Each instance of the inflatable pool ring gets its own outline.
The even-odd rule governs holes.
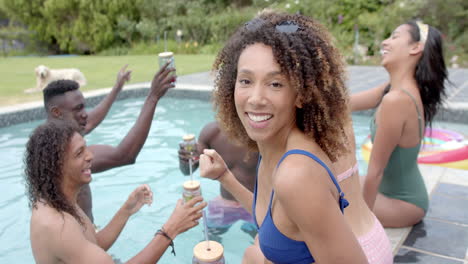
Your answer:
[[[424,137],[424,141],[418,156],[418,163],[420,164],[435,165],[458,169],[468,170],[468,140],[465,139],[463,135],[453,131],[443,129],[431,128],[433,129],[426,128]],[[370,135],[362,145],[361,150],[362,156],[367,163],[370,158],[370,154],[372,146]]]

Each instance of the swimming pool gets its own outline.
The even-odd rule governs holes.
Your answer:
[[[164,98],[164,99],[159,103],[149,136],[134,165],[114,169],[94,175],[91,187],[93,193],[95,222],[99,226],[103,227],[120,207],[132,190],[142,183],[149,183],[154,193],[154,201],[151,207],[144,207],[130,219],[123,231],[114,245],[108,252],[121,260],[126,261],[146,246],[156,232],[164,223],[172,212],[176,201],[182,194],[182,182],[188,178],[179,171],[177,153],[178,144],[184,134],[191,133],[197,134],[205,124],[215,119],[210,102],[191,99]],[[24,147],[31,131],[43,121],[37,121],[0,129],[0,263],[34,263],[29,240],[29,224],[30,212],[25,194],[23,175],[23,157]],[[86,137],[87,144],[107,144],[116,145],[134,124],[143,103],[143,98],[125,100],[116,102],[108,116],[99,127]],[[227,263],[240,263],[245,248],[253,242],[252,236],[240,230],[242,222],[237,222],[222,237]],[[175,244],[177,256],[175,257],[167,251],[159,263],[187,263],[191,261],[193,246],[203,239],[202,225],[176,237]],[[353,116],[357,145],[361,144],[367,136],[368,132],[369,117]],[[210,200],[218,195],[219,186],[217,182],[201,178],[204,200]],[[357,152],[360,163],[361,174],[366,169],[366,165]],[[459,132],[466,133],[466,126],[459,126]],[[441,127],[454,127],[450,124],[441,124]],[[194,176],[199,179],[198,170]]]

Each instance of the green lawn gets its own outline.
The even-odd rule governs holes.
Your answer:
[[[124,64],[129,64],[128,69],[132,70],[132,74],[131,83],[143,82],[150,81],[153,75],[159,68],[157,55],[140,55],[138,56],[69,56],[47,57],[14,57],[0,58],[0,106],[4,106],[19,103],[37,100],[41,100],[43,94],[39,93],[24,93],[24,90],[35,87],[36,82],[34,70],[38,65],[43,64],[50,68],[77,68],[81,70],[87,79],[87,85],[81,89],[84,91],[113,86],[118,71]],[[178,75],[182,75],[209,70],[214,60],[214,55],[175,55],[175,61]]]

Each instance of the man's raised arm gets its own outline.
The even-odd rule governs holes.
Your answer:
[[[111,91],[101,102],[88,113],[88,118],[84,133],[87,134],[96,128],[102,121],[104,119],[115,100],[117,96],[123,88],[124,84],[130,80],[131,76],[131,71],[126,70],[128,63],[118,71],[116,82]]]
[[[166,67],[169,66],[166,64],[154,77],[151,84],[151,88],[136,122],[117,147],[106,145],[92,145],[88,148],[93,152],[94,156],[91,169],[93,173],[104,171],[113,168],[134,163],[147,138],[155,112],[156,106],[161,97],[163,97],[167,91],[175,86],[174,83],[176,76],[170,73],[176,69]]]

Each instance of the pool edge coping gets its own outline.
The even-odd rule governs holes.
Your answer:
[[[45,119],[46,115],[44,109],[43,101],[37,101],[13,105],[4,107],[0,107],[0,128],[41,119]],[[185,83],[178,83],[175,88],[168,91],[166,97],[185,98],[196,99],[210,101],[213,88],[213,85],[201,85]],[[436,115],[435,120],[465,124],[468,124],[468,103],[460,103],[446,102]],[[150,82],[145,82],[125,86],[116,98],[118,100],[133,98],[145,97],[150,89]],[[95,90],[83,92],[86,102],[87,107],[92,107],[96,105],[110,92],[112,88],[104,88]],[[369,116],[373,114],[373,110],[358,111],[354,114]]]
[[[0,128],[46,118],[43,101],[37,101],[25,103],[2,107],[0,107]],[[211,97],[212,87],[207,85],[180,84],[168,91],[165,97],[188,98],[192,99],[209,100]],[[146,97],[150,88],[150,82],[145,83],[140,83],[132,85],[126,85],[118,95],[115,101],[133,98],[139,98]],[[94,107],[110,92],[112,88],[104,88],[95,90],[83,92],[87,107]]]

